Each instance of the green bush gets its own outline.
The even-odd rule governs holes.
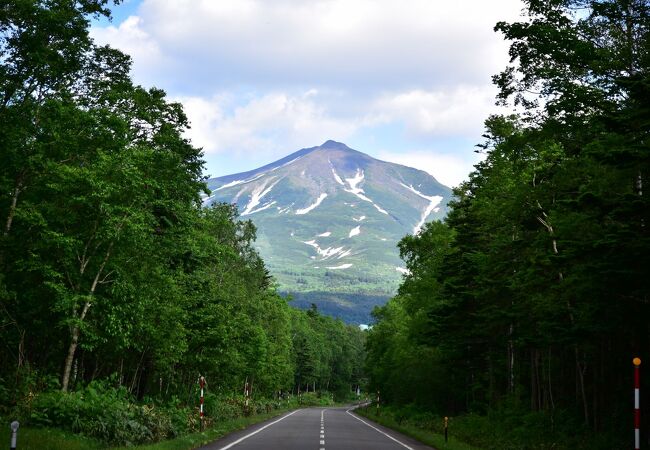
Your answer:
[[[243,417],[245,414],[245,407],[244,400],[236,397],[218,397],[217,395],[210,393],[205,394],[204,406],[205,414],[210,420],[218,422]]]
[[[124,387],[115,388],[110,380],[92,382],[86,387],[70,393],[64,393],[58,390],[52,390],[31,395],[19,405],[18,414],[21,420],[30,426],[55,428],[83,435],[114,445],[129,445],[156,442],[199,430],[200,426],[198,403],[189,407],[182,404],[178,398],[174,397],[165,404],[146,397],[139,405]],[[263,398],[250,399],[247,406],[243,396],[219,396],[209,392],[204,397],[205,426],[209,427],[213,424],[256,414],[267,413],[279,408],[298,405],[297,398],[282,402]],[[309,393],[302,396],[302,406],[326,405],[331,403],[331,395],[327,393],[321,394]]]
[[[124,445],[152,442],[174,437],[188,430],[189,426],[188,418],[191,412],[174,404],[165,406],[153,404],[136,405],[123,387],[115,389],[99,382],[94,382],[82,390],[66,393],[58,391],[43,393],[36,395],[29,406],[26,419],[30,425],[54,427],[96,438],[111,444]]]
[[[548,412],[531,412],[522,407],[516,408],[508,403],[499,408],[491,409],[484,415],[470,413],[449,418],[449,434],[457,440],[480,448],[498,450],[547,449],[605,449],[610,450],[624,448],[616,439],[616,435],[602,434],[596,435],[582,424],[571,420],[574,415],[566,411],[556,410],[553,416]],[[422,409],[414,405],[396,406],[382,405],[380,414],[382,419],[407,428],[443,433],[443,417]],[[364,409],[372,416],[376,413],[375,404]]]
[[[328,406],[333,405],[332,395],[328,391],[318,392],[319,393],[312,392],[302,393],[299,402],[301,406]]]

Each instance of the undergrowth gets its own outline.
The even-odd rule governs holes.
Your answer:
[[[628,441],[617,438],[616,433],[596,433],[573,420],[574,415],[558,410],[553,416],[545,412],[534,412],[518,409],[501,408],[488,411],[487,414],[466,414],[449,418],[448,433],[452,440],[464,443],[475,448],[501,450],[555,450],[568,449],[613,450],[629,448]],[[441,448],[458,448],[453,445],[447,446],[440,444],[440,438],[444,432],[444,418],[415,406],[396,407],[392,406],[381,406],[378,417],[376,406],[369,406],[358,411],[363,415],[419,439],[428,434],[431,439],[428,443]],[[420,431],[426,433],[419,436]]]
[[[197,432],[201,429],[197,405],[185,405],[175,398],[166,401],[148,398],[138,402],[128,392],[125,387],[113,387],[109,381],[96,381],[80,389],[67,393],[52,389],[27,395],[10,410],[6,410],[3,423],[18,419],[23,427],[56,429],[95,439],[106,444],[127,446],[158,442]],[[280,409],[314,406],[327,406],[333,404],[332,395],[328,393],[309,393],[282,399],[251,398],[247,403],[242,396],[219,396],[206,392],[204,404],[205,415],[203,427],[208,428],[230,420],[271,413]]]

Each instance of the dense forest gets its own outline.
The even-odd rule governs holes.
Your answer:
[[[317,312],[292,309],[277,290],[254,246],[256,228],[228,204],[202,208],[201,197],[207,193],[201,151],[183,136],[189,125],[180,104],[168,101],[163,90],[133,84],[130,57],[114,49],[95,45],[87,33],[92,17],[110,17],[108,0],[13,0],[0,6],[0,419],[20,418],[25,425],[62,427],[116,444],[155,441],[196,430],[197,377],[208,379],[206,406],[210,420],[254,413],[307,391],[315,398],[346,397],[365,378],[363,363],[372,389],[381,392],[382,411],[404,420],[438,421],[449,415],[451,431],[468,442],[490,448],[630,448],[632,439],[632,357],[650,361],[650,207],[647,193],[650,153],[650,5],[647,0],[526,0],[523,20],[495,26],[510,43],[511,66],[495,77],[499,101],[518,113],[489,117],[479,150],[485,158],[457,189],[446,221],[429,223],[418,235],[405,237],[398,246],[409,271],[395,297],[374,313],[377,322],[367,334]],[[649,389],[642,390],[642,404],[650,404]],[[642,366],[642,384],[650,387],[650,380]]]
[[[495,25],[510,43],[511,65],[494,78],[500,103],[516,107],[517,114],[490,117],[486,122],[485,142],[478,149],[486,157],[455,191],[455,199],[445,223],[430,223],[420,235],[404,237],[399,248],[410,272],[395,298],[374,313],[378,322],[368,336],[368,368],[371,382],[387,402],[405,407],[400,414],[407,418],[414,411],[453,416],[472,414],[491,418],[490,429],[464,430],[466,440],[493,448],[633,448],[633,356],[650,362],[650,205],[648,193],[650,161],[650,4],[645,0],[527,0],[521,21]],[[642,389],[642,405],[650,405],[650,396]],[[642,386],[650,385],[642,365]],[[646,414],[643,429],[650,423]]]
[[[169,102],[162,90],[135,85],[130,77],[131,58],[113,48],[96,46],[87,34],[91,17],[110,16],[106,0],[14,0],[0,5],[0,311],[0,416],[24,418],[25,422],[58,426],[76,413],[76,430],[120,443],[118,430],[99,432],[90,425],[85,428],[74,392],[97,396],[100,414],[107,414],[118,403],[126,408],[121,412],[136,421],[130,402],[173,403],[171,410],[195,416],[197,376],[206,376],[211,396],[242,397],[246,385],[254,398],[283,399],[290,393],[319,390],[345,396],[363,379],[364,334],[360,330],[319,314],[317,310],[301,311],[293,308],[280,296],[253,245],[256,231],[251,221],[240,221],[235,207],[223,204],[202,208],[201,196],[207,193],[201,151],[183,137],[189,124],[180,104]],[[155,439],[151,431],[138,435],[132,430],[126,434],[131,441]],[[161,438],[185,430],[183,422],[176,430],[163,430]]]

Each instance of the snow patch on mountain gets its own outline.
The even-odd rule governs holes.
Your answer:
[[[215,194],[209,196],[202,194],[201,199],[203,207],[204,206],[208,206],[210,201],[217,195]]]
[[[235,180],[229,183],[225,184],[214,190],[215,192],[218,191],[231,187],[252,182],[266,175],[266,171],[262,173],[258,174],[251,178],[242,180]]]
[[[247,213],[248,215],[256,213],[267,209],[271,207],[278,202],[274,201],[271,201],[273,202],[268,203],[261,207],[257,209],[251,211]]]
[[[351,251],[353,250],[349,249],[345,251],[338,256],[337,259],[340,259],[350,255],[353,252]]]
[[[352,194],[356,196],[362,200],[369,202],[380,212],[384,214],[388,215],[388,212],[375,203],[374,201],[367,197],[364,190],[358,186],[365,179],[364,171],[358,168],[354,177],[344,179],[349,186],[349,188],[344,188],[344,191]]]
[[[340,247],[332,248],[328,247],[327,249],[322,250],[323,258],[324,259],[328,259],[341,253],[344,251],[344,247]]]
[[[354,177],[345,179],[350,188],[343,189],[347,192],[351,193],[361,199],[368,202],[372,203],[372,200],[364,195],[364,190],[357,186],[364,180],[364,171],[358,168]]]
[[[269,193],[272,189],[280,180],[272,182],[274,178],[270,178],[269,180],[253,190],[250,197],[250,200],[243,212],[241,213],[241,217],[252,213],[255,208],[260,204],[261,199]],[[270,184],[270,186],[266,187]]]
[[[349,263],[348,263],[337,266],[330,266],[326,267],[327,269],[334,270],[346,269],[351,267],[354,265]]]
[[[399,272],[406,275],[410,275],[410,271],[408,269],[401,267],[397,267],[394,269]]]
[[[407,189],[430,202],[426,209],[423,212],[421,218],[419,222],[414,228],[413,233],[414,235],[418,234],[425,222],[428,216],[433,212],[434,212],[439,203],[442,201],[443,197],[439,196],[428,196],[415,189],[412,185],[408,186],[403,183],[400,183],[403,187]]]
[[[327,237],[331,236],[332,233],[329,231],[322,233],[316,236],[321,237]]]
[[[353,216],[353,220],[356,222],[361,222],[366,219],[366,216],[361,216],[358,218],[354,218]]]
[[[384,214],[388,215],[388,212],[382,208],[377,205],[378,204],[373,203],[373,206],[380,212]]]
[[[303,241],[304,244],[314,247],[316,250],[320,252],[320,247],[315,240],[312,240],[308,241]]]
[[[349,238],[360,234],[360,226],[358,226],[354,228],[349,232]]]
[[[329,164],[333,175],[336,182],[341,185],[345,186],[345,184],[341,178],[337,173],[334,168],[330,160],[328,159]]]
[[[303,215],[308,213],[320,205],[322,201],[326,198],[328,194],[326,193],[322,193],[316,201],[316,202],[309,206],[303,209],[298,209],[295,214],[299,215]]]
[[[347,250],[343,247],[329,247],[324,249],[320,247],[316,240],[310,240],[308,241],[303,241],[303,243],[312,247],[316,250],[317,254],[321,256],[323,260],[329,259],[338,256],[339,260],[342,256],[346,256],[350,254],[352,250]]]
[[[303,155],[289,161],[278,167],[284,167],[289,165],[303,158],[304,155]]]

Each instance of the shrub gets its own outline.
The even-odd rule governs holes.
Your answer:
[[[51,426],[99,439],[112,444],[127,445],[157,441],[177,436],[187,430],[190,411],[172,404],[167,406],[151,404],[139,405],[135,404],[125,388],[112,388],[101,382],[93,382],[83,390],[67,393],[56,391],[39,394],[32,400],[27,419],[28,423],[35,426]]]

